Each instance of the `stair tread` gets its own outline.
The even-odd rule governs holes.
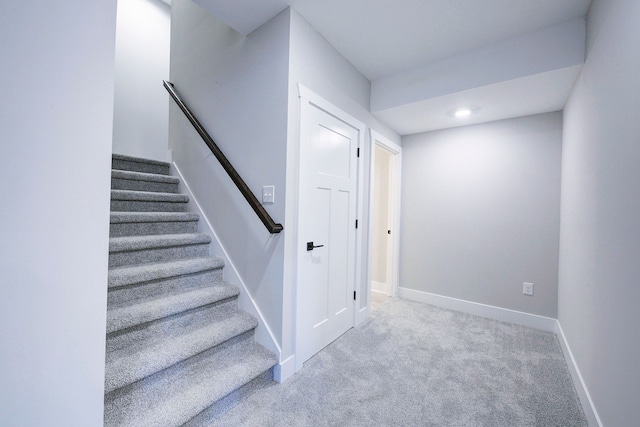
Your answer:
[[[192,245],[197,244],[207,244],[211,242],[211,238],[208,234],[194,233],[187,233],[183,234],[170,234],[152,235],[113,237],[109,239],[109,249],[110,253],[117,252],[171,247]]]
[[[125,286],[137,283],[174,277],[222,268],[225,262],[219,257],[201,257],[174,261],[113,268],[108,271],[108,287],[111,288]]]
[[[147,201],[162,202],[183,203],[187,203],[189,200],[189,196],[185,194],[141,191],[135,190],[111,190],[111,200],[132,201]]]
[[[277,363],[276,356],[251,340],[244,340],[215,354],[215,357],[203,357],[179,370],[173,371],[154,381],[142,381],[139,387],[133,388],[128,392],[107,400],[105,404],[105,411],[112,424],[120,426],[134,426],[181,425],[217,401],[273,367]],[[110,418],[117,410],[118,414]]]
[[[197,221],[199,220],[199,215],[195,213],[183,212],[130,212],[122,211],[120,212],[111,212],[110,219],[110,224],[127,223],[156,222],[174,222]]]
[[[140,181],[155,182],[175,184],[179,183],[179,178],[169,175],[158,174],[142,172],[129,171],[116,169],[112,169],[112,178],[119,179],[124,179]]]
[[[120,154],[112,153],[112,159],[134,162],[139,163],[143,163],[168,167],[170,167],[170,163],[162,161],[131,156]]]
[[[106,353],[106,371],[105,392],[109,392],[123,386],[134,382],[211,348],[221,344],[228,340],[251,330],[257,326],[257,322],[251,315],[238,311],[234,311],[214,321],[209,321],[207,325],[196,324],[183,328],[172,336],[164,335],[153,342],[145,341]]]
[[[125,305],[107,308],[107,334],[163,318],[195,308],[200,307],[230,298],[235,297],[239,294],[239,290],[236,286],[222,282],[212,286],[186,291],[128,302]]]

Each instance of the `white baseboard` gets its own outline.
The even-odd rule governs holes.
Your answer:
[[[238,301],[238,306],[243,310],[255,317],[258,321],[258,325],[255,331],[255,341],[275,353],[279,361],[282,351],[273,333],[248,289],[246,285],[240,276],[237,269],[219,239],[214,229],[183,176],[175,162],[170,165],[180,179],[180,191],[188,194],[190,198],[190,207],[194,208],[196,213],[200,215],[199,227],[201,232],[209,234],[212,238],[211,247],[213,253],[223,259],[225,263],[224,275],[226,280],[240,287],[240,295]]]
[[[372,280],[371,283],[371,291],[373,292],[384,293],[386,296],[386,288],[387,288],[386,284]]]
[[[556,333],[556,328],[557,320],[552,318],[502,308],[468,301],[434,294],[401,287],[398,287],[398,297],[405,299],[429,304],[444,308],[491,319],[515,324],[536,329]]]
[[[292,355],[285,360],[276,365],[274,369],[274,380],[280,383],[284,382],[295,374],[296,372],[295,355]]]
[[[370,304],[365,305],[367,306],[357,309],[356,310],[355,318],[355,322],[354,326],[358,326],[365,322],[369,317],[370,313]]]
[[[556,333],[562,349],[580,401],[589,426],[594,427],[602,427],[602,424],[582,376],[571,351],[561,326],[559,322],[557,322],[557,329]]]

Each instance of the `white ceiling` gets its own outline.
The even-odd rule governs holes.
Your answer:
[[[322,35],[367,78],[372,82],[404,73],[453,56],[460,55],[506,40],[585,16],[592,0],[307,0],[195,0],[243,34],[248,34],[288,6],[294,9]],[[433,126],[420,126],[420,117],[443,114],[439,106],[452,104],[440,95],[437,100],[426,99],[397,107],[397,111],[386,110],[376,115],[383,121],[402,116],[411,117],[415,124],[398,126],[392,123],[386,123],[400,133],[432,130]],[[531,79],[518,79],[522,85],[515,89],[512,81],[509,87],[523,96],[535,96],[540,107],[533,113],[558,109],[558,99],[565,99],[573,84],[566,79],[572,72],[559,72],[557,83],[552,83],[548,101],[540,98],[540,82],[533,84]],[[516,117],[522,110],[522,105],[513,105],[504,95],[504,88],[499,83],[476,88],[483,97],[476,96],[473,102],[480,103],[492,99],[492,86],[497,90],[495,99],[502,99],[502,105],[490,105],[493,119]],[[448,94],[458,103],[465,102],[459,98],[466,93],[474,94],[472,89]],[[436,126],[457,126],[461,123],[443,123]],[[552,76],[541,76],[546,83]],[[558,95],[558,87],[567,92]]]
[[[499,120],[562,110],[582,66],[572,66],[553,71],[483,86],[469,90],[457,92],[424,100],[375,113],[376,117],[402,135],[407,135],[448,128],[489,122]],[[461,120],[453,115],[457,107],[469,107],[474,113],[470,116]]]
[[[365,76],[371,81],[407,70],[430,62],[576,18],[586,15],[590,0],[321,0],[286,0],[299,13]]]

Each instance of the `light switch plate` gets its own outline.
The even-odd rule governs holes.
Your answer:
[[[262,189],[262,203],[265,204],[273,204],[275,200],[275,186],[271,185],[267,186],[263,186]]]

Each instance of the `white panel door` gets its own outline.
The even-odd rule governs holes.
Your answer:
[[[354,320],[355,261],[356,229],[357,155],[359,131],[342,120],[320,108],[303,100],[301,119],[300,150],[299,228],[298,279],[298,319],[298,340],[296,354],[298,368],[304,362],[353,326]]]

